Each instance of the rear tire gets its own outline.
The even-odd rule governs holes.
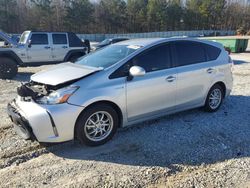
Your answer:
[[[209,91],[207,96],[206,101],[204,108],[205,111],[209,112],[213,112],[217,111],[220,107],[222,103],[224,94],[224,92],[222,88],[219,84],[217,84],[213,86]]]
[[[1,57],[3,58],[0,58],[0,79],[11,79],[16,76],[16,75],[18,71],[17,63],[13,60],[9,58],[5,57]]]
[[[118,115],[116,111],[109,105],[105,104],[97,104],[90,107],[81,114],[77,121],[76,126],[76,136],[77,138],[80,142],[89,146],[98,146],[103,144],[109,141],[113,137],[117,130],[119,122]]]

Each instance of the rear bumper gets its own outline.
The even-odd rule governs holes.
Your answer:
[[[14,125],[15,130],[18,135],[25,139],[38,140],[36,141],[51,143],[68,141],[74,139],[74,131],[75,123],[79,115],[84,108],[82,107],[71,105],[66,103],[62,104],[54,105],[41,105],[36,103],[32,101],[27,102],[17,98],[7,105],[7,111]]]
[[[226,90],[225,97],[228,97],[230,94],[232,90],[228,88]]]

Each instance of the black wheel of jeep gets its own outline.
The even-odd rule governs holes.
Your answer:
[[[92,106],[82,113],[78,119],[77,123],[76,124],[76,136],[79,141],[84,144],[91,146],[96,146],[104,144],[112,138],[117,130],[119,121],[118,118],[117,112],[110,106],[105,104],[98,104]]]
[[[3,57],[4,58],[0,58],[0,79],[10,79],[17,75],[18,70],[17,63],[13,60],[12,59]]]

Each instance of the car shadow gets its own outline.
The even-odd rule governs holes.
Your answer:
[[[248,63],[246,61],[238,60],[233,60],[234,64],[237,65]]]
[[[216,113],[207,113],[197,109],[183,112],[167,116],[154,120],[139,124],[129,128],[119,130],[115,137],[109,142],[104,145],[96,147],[88,147],[80,144],[76,141],[69,142],[46,148],[57,156],[64,158],[78,160],[91,160],[128,165],[143,166],[153,166],[168,167],[175,172],[179,169],[175,169],[174,164],[196,165],[209,164],[213,164],[218,162],[236,158],[246,157],[250,157],[250,96],[231,95]]]

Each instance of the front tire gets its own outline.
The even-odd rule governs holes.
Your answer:
[[[3,57],[4,58],[0,58],[0,79],[11,79],[16,76],[17,72],[18,72],[18,68],[16,62],[13,60],[9,58]]]
[[[220,107],[222,103],[223,99],[224,92],[221,86],[217,84],[213,86],[209,91],[207,96],[206,101],[204,108],[205,111],[209,112],[213,112],[217,111]]]
[[[112,138],[117,130],[119,121],[118,118],[117,112],[112,108],[112,106],[104,104],[98,104],[90,107],[80,115],[76,124],[76,135],[78,140],[82,143],[91,146],[96,146],[104,144]]]

